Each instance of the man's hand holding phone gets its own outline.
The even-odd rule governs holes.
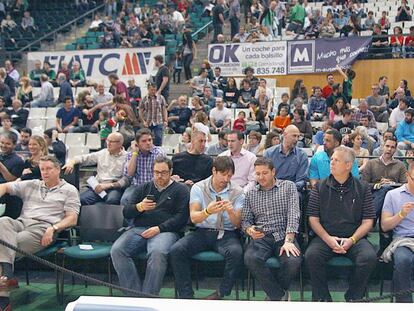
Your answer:
[[[260,239],[264,237],[266,235],[263,233],[263,229],[262,227],[254,226],[250,226],[246,231],[247,234],[254,240]]]
[[[139,203],[140,205],[140,209],[143,211],[147,211],[155,209],[156,205],[155,197],[152,195],[147,195],[147,197]]]

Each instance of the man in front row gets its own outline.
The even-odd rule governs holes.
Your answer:
[[[272,160],[265,158],[258,158],[255,163],[256,178],[259,186],[255,189],[247,193],[242,211],[242,229],[252,238],[245,253],[245,264],[259,282],[270,300],[289,300],[288,288],[291,281],[296,275],[301,265],[301,257],[299,245],[295,240],[295,236],[298,232],[300,217],[299,199],[296,186],[294,182],[286,180],[275,179],[276,174]],[[281,265],[279,281],[265,264],[267,259],[275,255],[279,258]]]
[[[346,301],[353,301],[363,297],[371,273],[375,268],[377,259],[375,250],[366,237],[373,226],[375,217],[375,212],[370,187],[351,175],[352,166],[355,160],[355,154],[352,149],[344,146],[336,148],[331,158],[331,174],[327,179],[323,180],[313,188],[309,199],[308,208],[309,223],[316,236],[311,241],[305,254],[305,260],[310,276],[312,288],[312,301],[332,301],[329,291],[327,282],[326,263],[335,256],[342,255],[351,259],[355,266],[354,272],[348,290],[345,294]]]
[[[65,181],[60,179],[60,163],[54,156],[45,156],[40,159],[39,164],[42,180],[30,180],[6,183],[0,185],[0,196],[7,194],[18,196],[22,199],[23,203],[22,212],[17,220],[7,217],[0,218],[0,239],[5,241],[29,253],[35,253],[46,247],[52,243],[57,233],[71,227],[76,225],[80,207],[79,195],[77,189]],[[16,253],[7,247],[0,245],[0,310],[11,310],[8,294],[9,290],[18,287],[17,281],[14,277],[13,272],[13,266],[16,255]]]
[[[193,298],[194,293],[192,289],[191,270],[191,257],[200,252],[210,250],[220,253],[225,259],[224,275],[217,291],[205,298],[208,299],[220,299],[230,294],[233,286],[240,273],[243,261],[243,253],[238,231],[241,221],[241,210],[244,200],[243,189],[230,181],[235,171],[233,160],[227,156],[221,156],[214,159],[212,171],[212,176],[193,185],[190,196],[190,219],[196,226],[196,230],[190,233],[175,243],[170,252],[170,256],[179,298]]]
[[[133,227],[122,235],[113,245],[111,251],[112,261],[119,278],[119,282],[122,287],[150,294],[158,295],[161,288],[164,276],[168,263],[168,254],[171,247],[179,238],[179,232],[183,230],[188,220],[189,189],[186,185],[172,180],[172,161],[164,156],[158,156],[155,160],[153,166],[153,180],[142,184],[136,187],[123,211],[124,217],[133,221]],[[138,275],[133,258],[142,252],[146,252],[148,256],[145,279],[142,284]]]
[[[407,174],[407,183],[398,188],[392,190],[388,192],[385,198],[381,219],[381,227],[384,232],[393,230],[393,240],[389,246],[393,251],[386,249],[382,257],[385,262],[389,262],[393,259],[393,282],[395,292],[407,291],[412,288],[414,265],[414,252],[412,246],[414,242],[414,163],[410,163]],[[396,296],[396,302],[403,303],[413,303],[412,293],[407,293]]]

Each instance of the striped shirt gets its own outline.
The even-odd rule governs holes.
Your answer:
[[[151,181],[153,178],[153,167],[155,159],[159,156],[164,156],[166,155],[164,151],[161,147],[153,146],[149,153],[145,154],[140,151],[136,159],[137,162],[136,167],[136,171],[134,175],[129,177],[132,177],[132,185],[139,185],[143,183]],[[132,152],[129,152],[126,157],[126,161],[124,167],[124,176],[128,176],[128,164],[132,156]]]
[[[163,110],[166,109],[167,105],[165,98],[162,95],[158,96],[150,96],[148,95],[143,98],[140,108],[143,112],[142,118],[148,123],[148,126],[153,126],[158,125],[163,123]]]
[[[284,239],[287,233],[298,233],[300,217],[299,199],[295,183],[290,181],[277,179],[273,188],[269,190],[265,190],[258,186],[247,193],[245,199],[242,211],[242,229],[245,231],[253,225],[262,227],[265,234],[272,234],[277,242]]]

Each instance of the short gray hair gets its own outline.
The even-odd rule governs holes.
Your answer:
[[[45,161],[50,162],[51,162],[55,168],[59,168],[59,169],[61,168],[61,164],[57,158],[55,156],[51,155],[45,155],[40,158],[40,161],[47,162]]]
[[[356,155],[353,149],[342,145],[334,149],[334,152],[340,152],[344,153],[344,161],[348,163],[353,163],[355,160],[356,159]]]

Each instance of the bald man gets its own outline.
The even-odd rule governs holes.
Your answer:
[[[127,153],[123,147],[123,142],[124,142],[122,134],[116,132],[109,135],[107,139],[107,148],[101,150],[97,152],[85,155],[76,156],[72,159],[67,161],[67,163],[63,168],[66,174],[68,174],[72,172],[76,164],[91,165],[97,165],[97,173],[95,177],[96,184],[88,183],[88,189],[80,194],[81,205],[92,205],[98,202],[104,202],[110,204],[119,205],[124,190],[129,184],[129,180],[127,176],[123,176],[123,169]]]
[[[189,124],[191,116],[192,116],[192,112],[190,108],[188,108],[187,100],[187,96],[181,95],[177,100],[173,100],[167,109],[168,113],[168,119],[169,127],[174,130],[175,133],[179,133],[181,134],[185,131]]]
[[[300,192],[304,191],[307,180],[308,160],[306,153],[301,149],[296,146],[301,134],[298,128],[294,125],[290,125],[284,129],[282,143],[265,150],[264,157],[271,159],[276,170],[276,175],[277,179],[285,180],[289,180],[295,183],[298,191]]]

